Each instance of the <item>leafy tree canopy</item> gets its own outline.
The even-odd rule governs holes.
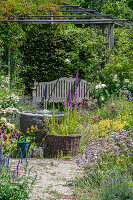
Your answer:
[[[30,14],[28,15],[37,14],[42,14],[55,13],[60,11],[61,0],[28,0],[2,0],[4,1],[0,1],[0,20],[3,19],[9,19],[13,17],[15,18],[16,16],[21,15],[25,15]],[[67,0],[64,1],[67,2]]]
[[[81,6],[82,7],[83,7],[96,10],[96,11],[105,13],[110,14],[111,14],[115,17],[123,18],[127,18],[131,20],[133,20],[133,5],[132,0],[101,0],[71,0],[72,4],[77,4]]]

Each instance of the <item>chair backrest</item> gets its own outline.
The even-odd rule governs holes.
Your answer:
[[[75,84],[76,78],[69,78],[63,77],[56,80],[48,82],[34,82],[34,88],[32,88],[33,103],[34,102],[40,102],[44,101],[45,103],[46,104],[54,101],[55,103],[58,102],[63,102],[68,96],[68,90],[70,95],[70,92],[74,100],[75,88]],[[79,102],[83,99],[89,99],[89,87],[87,81],[82,79],[78,79],[78,83],[76,84],[77,92],[77,102]],[[81,94],[81,88],[83,88],[82,96]]]

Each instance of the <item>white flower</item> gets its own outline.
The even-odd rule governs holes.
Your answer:
[[[113,78],[113,81],[118,81],[118,77],[116,73]]]
[[[68,64],[70,64],[70,60],[69,59],[65,59],[65,62]]]
[[[6,77],[5,80],[6,83],[9,83],[9,77]]]
[[[103,102],[105,98],[103,97],[101,97],[101,99]]]
[[[7,119],[5,117],[1,117],[1,121],[5,123],[7,122]]]
[[[14,130],[15,129],[15,125],[10,123],[6,123],[7,128],[11,130]]]
[[[99,83],[99,84],[95,86],[96,89],[103,88],[107,86],[104,84]]]
[[[126,83],[129,83],[129,79],[124,79],[125,84]]]

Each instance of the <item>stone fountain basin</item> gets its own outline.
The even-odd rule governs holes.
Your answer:
[[[51,120],[53,115],[52,116],[52,111],[46,110],[42,110],[44,111],[24,111],[20,113],[20,126],[21,132],[22,132],[27,135],[29,134],[27,134],[27,130],[29,127],[30,129],[32,125],[35,126],[37,125],[38,130],[35,135],[36,137],[36,142],[37,146],[43,146],[43,144],[42,140],[46,135],[47,132],[46,119],[49,120]],[[55,111],[55,119],[58,121],[60,121],[64,116],[65,115],[61,112],[57,111]]]

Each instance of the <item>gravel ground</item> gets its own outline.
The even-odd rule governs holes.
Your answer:
[[[81,173],[75,162],[75,159],[70,160],[52,159],[31,159],[28,166],[29,168],[33,166],[32,171],[32,176],[34,177],[37,171],[37,179],[33,188],[33,191],[29,198],[32,200],[50,200],[48,199],[54,200],[58,199],[61,200],[66,200],[75,199],[73,195],[72,197],[73,189],[70,185],[66,184],[71,181],[74,180],[77,176],[81,175]],[[16,164],[17,160],[13,159],[12,158],[11,165],[13,169]]]

